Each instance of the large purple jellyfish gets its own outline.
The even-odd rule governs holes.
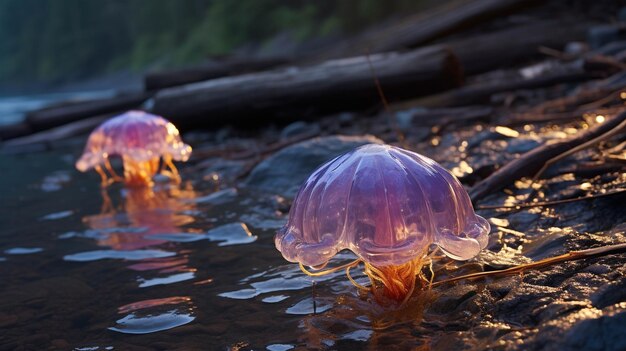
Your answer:
[[[164,165],[170,168],[170,173],[175,179],[179,179],[179,175],[171,160],[187,161],[191,153],[191,147],[182,142],[178,129],[170,122],[161,117],[141,111],[130,111],[108,120],[95,129],[90,135],[81,158],[76,163],[76,168],[82,173],[94,167],[101,176],[103,186],[108,185],[111,181],[102,168],[103,165],[112,175],[114,180],[121,180],[130,185],[149,185],[153,176],[158,172],[161,158],[163,158]],[[109,156],[118,156],[122,158],[124,169],[124,177],[117,176],[109,162]]]
[[[366,271],[374,283],[382,281],[386,296],[398,300],[406,298],[412,291],[429,246],[434,243],[449,257],[459,260],[467,260],[477,255],[487,244],[490,225],[485,219],[475,214],[467,192],[453,175],[433,160],[410,151],[388,145],[368,144],[329,161],[314,172],[299,190],[291,209],[288,222],[275,236],[275,245],[287,260],[312,267],[325,265],[339,250],[350,249],[366,264]],[[395,287],[386,284],[396,284],[398,280],[405,282]]]

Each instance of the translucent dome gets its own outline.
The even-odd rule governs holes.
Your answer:
[[[83,154],[76,164],[76,168],[83,172],[103,163],[110,156],[115,155],[128,158],[137,162],[144,162],[158,157],[167,156],[177,161],[187,161],[191,153],[191,147],[182,142],[178,129],[171,123],[164,118],[141,111],[130,111],[106,121],[94,130],[90,135]]]
[[[435,243],[451,258],[461,260],[469,259],[475,256],[487,245],[490,226],[485,219],[475,214],[467,192],[453,175],[433,160],[410,151],[388,145],[368,144],[336,158],[319,167],[301,187],[290,210],[289,221],[275,236],[276,247],[288,261],[297,262],[310,266],[323,265],[340,250],[349,249],[366,262],[377,266],[398,265],[406,263],[423,254],[430,244]]]

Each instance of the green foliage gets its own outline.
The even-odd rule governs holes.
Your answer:
[[[227,54],[237,47],[250,42],[262,43],[278,33],[287,31],[298,40],[340,32],[350,32],[371,24],[397,11],[404,11],[416,8],[421,1],[409,0],[320,0],[316,1],[294,0],[34,0],[1,0],[0,5],[0,82],[46,81],[50,82],[71,80],[123,68],[142,69],[148,66],[161,67],[189,64],[213,55]]]

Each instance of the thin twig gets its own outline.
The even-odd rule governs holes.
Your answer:
[[[594,257],[607,255],[626,251],[626,243],[605,246],[579,251],[572,251],[562,255],[544,259],[534,262],[520,265],[500,270],[474,273],[448,279],[433,283],[433,286],[437,286],[448,283],[464,280],[469,280],[492,276],[517,274],[529,269],[540,269],[557,263]]]
[[[531,181],[531,186],[536,183],[539,178],[550,166],[559,161],[571,155],[589,147],[598,143],[608,140],[612,137],[619,133],[626,128],[626,119],[625,119],[615,127],[600,135],[570,149],[546,161],[536,174],[533,177]],[[529,195],[527,199],[530,200],[536,193],[537,189],[533,188],[533,191]]]
[[[389,121],[392,128],[396,134],[400,143],[403,147],[408,148],[405,144],[405,136],[400,130],[394,117],[392,116],[390,107],[379,80],[374,67],[370,60],[369,49],[366,55],[367,61],[377,89],[378,94],[382,102]]]
[[[512,205],[480,205],[476,206],[476,209],[484,210],[491,209],[516,209],[538,207],[555,205],[598,198],[616,195],[626,193],[626,189],[617,189],[619,190],[609,191],[609,192],[590,195],[573,198],[564,199],[549,201],[529,203],[524,203]]]

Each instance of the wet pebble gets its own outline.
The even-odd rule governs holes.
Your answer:
[[[597,318],[591,318],[580,321],[567,331],[563,338],[565,344],[573,349],[589,351],[611,351],[626,350],[626,338],[624,338],[624,326],[626,326],[626,310],[622,309],[621,311],[601,316]]]
[[[221,205],[229,202],[233,200],[237,195],[237,189],[233,188],[228,188],[210,194],[205,196],[194,198],[192,202],[199,204]]]
[[[537,141],[532,139],[523,139],[518,138],[510,140],[506,149],[506,152],[511,153],[525,153],[539,146],[541,144]]]
[[[243,174],[246,170],[246,162],[238,160],[227,160],[220,158],[211,158],[201,162],[198,166],[203,168],[203,180],[212,182],[216,181],[225,181],[229,183],[233,181]]]
[[[620,38],[620,31],[619,27],[612,25],[597,25],[589,29],[587,34],[587,38],[592,48],[596,49],[602,47],[602,46],[611,42],[618,41]]]
[[[595,291],[591,296],[591,300],[594,307],[598,308],[602,308],[621,302],[626,302],[626,278],[623,278],[618,281],[603,286]]]
[[[320,133],[321,129],[318,123],[309,123],[302,121],[298,121],[292,123],[288,125],[281,131],[280,135],[280,139],[284,140],[301,134],[308,133]]]
[[[527,229],[539,219],[540,215],[536,213],[531,213],[527,211],[521,211],[523,212],[518,212],[508,217],[510,223],[510,227],[516,230],[521,231]]]

